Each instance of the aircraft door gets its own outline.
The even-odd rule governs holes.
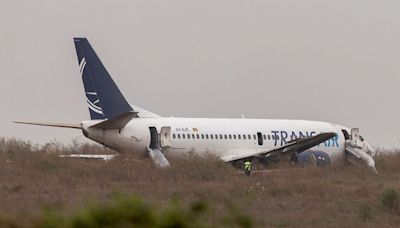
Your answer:
[[[261,132],[257,132],[257,135],[258,145],[261,146],[263,145],[263,136]]]
[[[158,148],[158,138],[159,140],[158,133],[156,127],[149,127],[150,133],[150,143],[149,148],[154,149]]]
[[[359,129],[357,128],[352,128],[351,131],[351,139],[359,139]]]
[[[167,147],[171,147],[172,146],[171,139],[171,127],[162,127],[160,133],[160,144],[161,148]]]

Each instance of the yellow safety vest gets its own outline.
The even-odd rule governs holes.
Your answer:
[[[244,169],[247,170],[251,170],[251,162],[245,162],[244,165]]]

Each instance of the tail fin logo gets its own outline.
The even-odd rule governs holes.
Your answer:
[[[81,76],[83,76],[83,73],[86,66],[86,59],[84,58],[83,57],[79,65],[80,69]]]
[[[98,105],[100,105],[98,97],[96,92],[86,92],[86,100],[88,104],[89,109],[99,114],[103,115],[103,113],[102,108]]]
[[[99,100],[96,92],[86,92],[86,99],[89,109],[96,113],[103,115],[103,112],[101,107],[100,106]],[[84,74],[83,76],[85,70],[86,64],[86,59],[84,58],[83,57],[79,65],[80,69],[80,72],[83,78]]]
[[[84,86],[86,98],[89,108],[90,115],[93,120],[113,118],[122,114],[133,111],[132,107],[130,106],[113,80],[86,38],[74,38],[75,47],[77,54],[80,74],[81,74]]]

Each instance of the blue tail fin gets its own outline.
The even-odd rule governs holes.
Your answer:
[[[107,71],[86,38],[74,38],[74,41],[83,82],[91,119],[109,119],[134,110],[132,108],[128,103]]]

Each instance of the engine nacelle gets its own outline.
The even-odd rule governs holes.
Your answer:
[[[298,164],[302,166],[316,164],[314,165],[322,166],[326,166],[331,165],[331,160],[330,156],[326,153],[321,151],[305,151],[296,155],[296,160]]]

